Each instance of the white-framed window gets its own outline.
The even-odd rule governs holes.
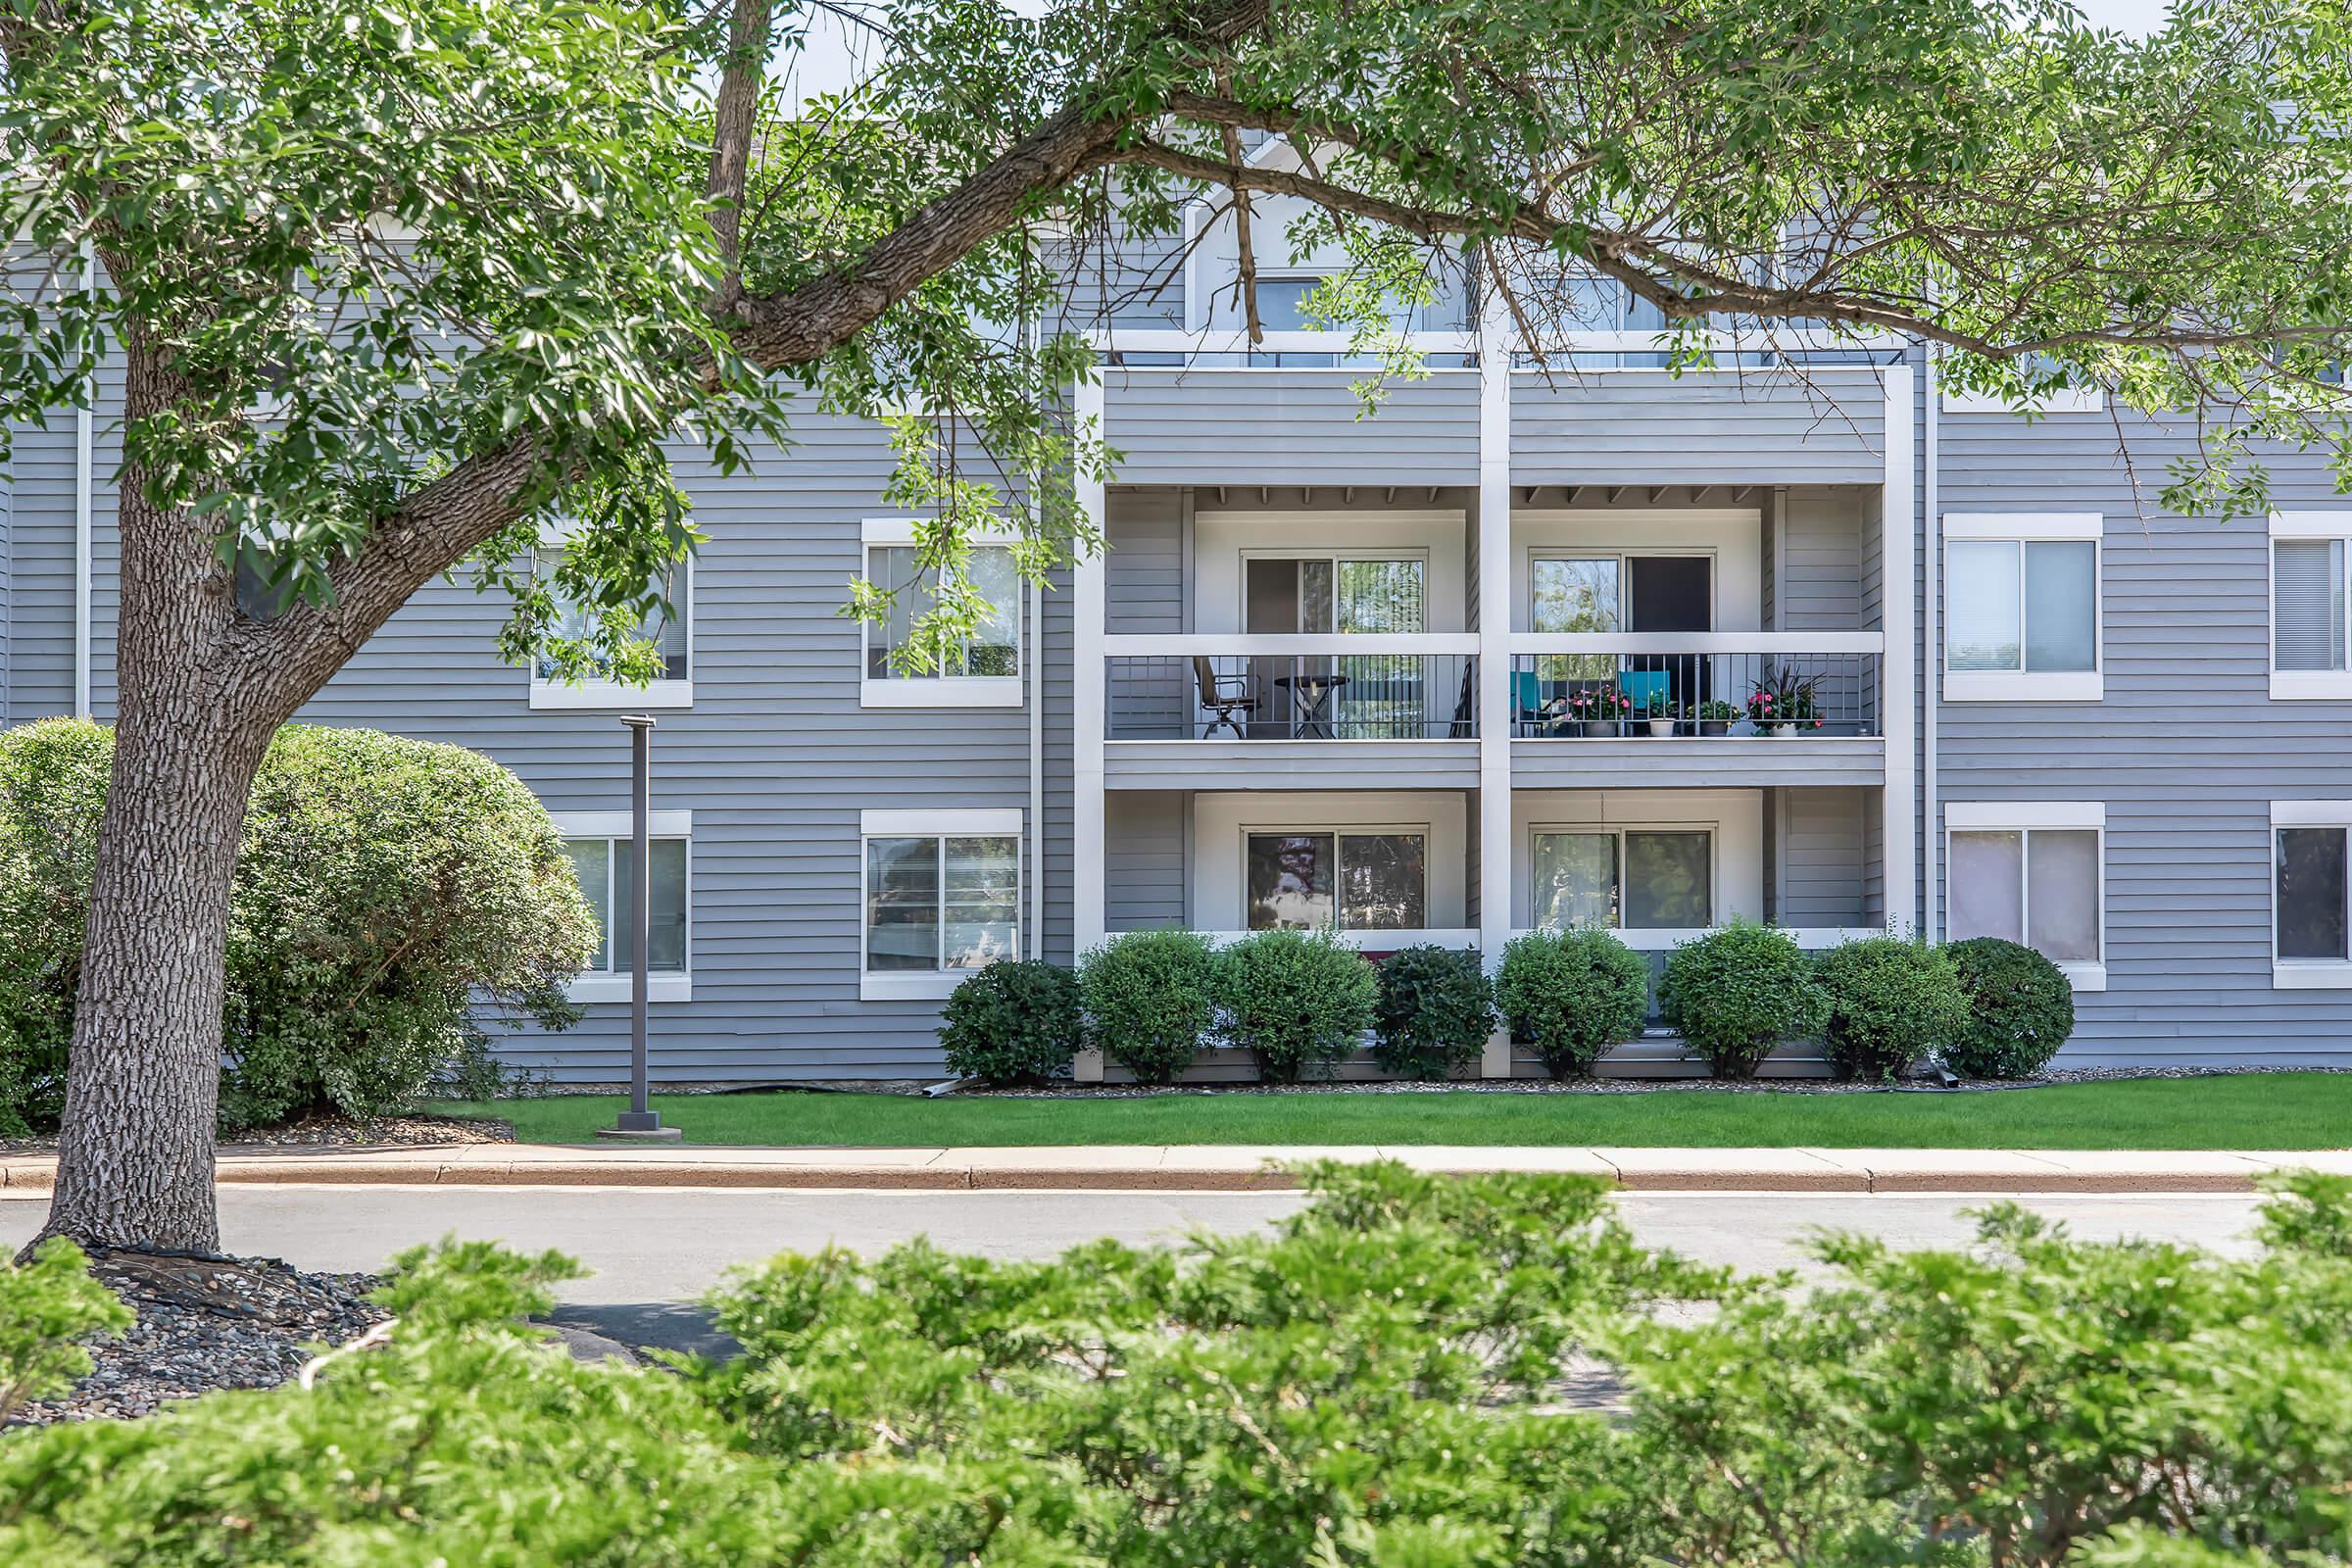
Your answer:
[[[1016,707],[1023,703],[1021,673],[1021,582],[1009,545],[975,541],[970,547],[965,573],[988,602],[988,612],[967,639],[925,673],[906,674],[894,667],[894,652],[909,638],[914,621],[933,608],[931,582],[916,566],[915,538],[921,518],[869,518],[861,526],[864,575],[877,586],[896,593],[886,623],[861,622],[861,707],[876,708]]]
[[[878,809],[861,812],[860,997],[865,1000],[942,999],[976,968],[1020,956],[1021,811],[1012,809]]]
[[[1954,514],[1943,518],[1943,701],[2094,701],[2103,697],[2101,549],[2102,517],[2097,514]]]
[[[1945,803],[1947,940],[1993,937],[2034,948],[2065,971],[2078,991],[2106,990],[2104,940],[2104,806],[2099,803],[2063,802]]]
[[[2270,518],[2272,661],[2271,695],[2274,700],[2352,699],[2352,664],[2347,662],[2347,572],[2352,557],[2352,510],[2272,514]]]
[[[2352,989],[2352,800],[2272,802],[2271,830],[2275,987],[2280,989]]]
[[[551,813],[582,889],[597,916],[601,942],[591,965],[569,988],[571,1000],[582,1003],[630,1001],[633,993],[634,945],[633,899],[633,822],[629,810]],[[649,1001],[691,1001],[691,810],[655,810],[649,814],[651,939],[648,946]]]
[[[693,562],[676,563],[664,596],[668,609],[649,612],[638,632],[655,646],[662,663],[658,676],[643,686],[607,678],[567,682],[556,677],[551,662],[542,657],[532,665],[528,704],[535,710],[631,710],[693,707]],[[542,528],[534,563],[535,575],[546,578],[561,561],[568,535],[564,524],[553,521]],[[593,628],[593,611],[565,601],[560,605],[555,632],[564,637],[581,637]]]
[[[1428,926],[1428,827],[1249,829],[1244,836],[1246,929],[1416,930]]]
[[[1532,923],[1536,926],[1561,928],[1583,925],[1638,930],[1701,930],[1714,924],[1714,831],[1696,826],[1539,827],[1533,830],[1530,851]]]

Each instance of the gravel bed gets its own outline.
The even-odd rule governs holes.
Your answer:
[[[419,1115],[360,1118],[325,1113],[274,1128],[249,1131],[220,1142],[219,1148],[225,1152],[258,1148],[335,1147],[348,1148],[514,1143],[514,1130],[507,1121]],[[0,1153],[54,1153],[58,1148],[55,1136],[0,1140]]]
[[[2076,1084],[2150,1079],[2182,1079],[2259,1074],[2279,1070],[2254,1067],[2149,1067],[2056,1069],[2032,1079],[1967,1081],[1948,1088],[1929,1079],[1891,1085],[1837,1081],[1826,1078],[1783,1078],[1743,1082],[1690,1079],[1459,1080],[1446,1082],[1358,1081],[1273,1085],[1245,1082],[1168,1086],[1054,1084],[994,1090],[975,1085],[956,1091],[960,1098],[1095,1100],[1170,1096],[1428,1094],[1453,1092],[1504,1095],[1632,1095],[1654,1094],[1816,1095],[1915,1093],[1937,1095],[2023,1090]],[[2352,1067],[2294,1068],[2298,1072],[2352,1072]]]
[[[273,1387],[292,1378],[320,1345],[344,1345],[389,1315],[363,1298],[379,1283],[371,1276],[304,1273],[280,1261],[188,1254],[111,1251],[93,1254],[92,1273],[119,1295],[137,1316],[137,1323],[121,1337],[92,1345],[94,1371],[64,1397],[22,1405],[6,1424],[18,1425],[147,1415],[166,1402],[222,1389]]]

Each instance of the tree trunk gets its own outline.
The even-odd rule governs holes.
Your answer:
[[[274,720],[247,686],[254,668],[239,639],[232,579],[194,518],[146,499],[141,472],[126,463],[119,491],[122,573],[118,643],[116,746],[87,918],[54,1198],[44,1232],[119,1248],[218,1250],[219,1233],[214,1187],[214,1137],[220,1060],[224,952],[231,882],[250,789]],[[130,346],[126,413],[132,419],[168,406],[175,388],[153,355]]]

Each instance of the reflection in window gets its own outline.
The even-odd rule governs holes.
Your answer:
[[[1014,676],[1018,675],[1019,579],[1010,549],[999,546],[976,546],[968,552],[964,574],[986,602],[986,610],[970,636],[947,648],[933,665],[914,678]],[[905,678],[913,672],[897,669],[893,653],[912,641],[914,622],[935,607],[934,576],[918,567],[918,553],[912,545],[868,548],[865,575],[876,587],[894,594],[887,617],[879,627],[868,627],[867,676],[871,679]]]
[[[634,634],[655,646],[659,663],[655,679],[689,680],[688,594],[680,591],[690,582],[690,572],[683,563],[674,564],[661,596],[667,603],[650,608],[640,618]],[[556,591],[556,613],[549,627],[550,638],[582,642],[596,635],[603,615],[599,609]],[[564,553],[560,550],[541,550],[534,558],[534,575],[552,585]],[[535,674],[540,681],[557,679],[556,662],[551,654],[543,652],[535,662]],[[609,672],[610,662],[599,654],[594,661],[599,669]]]
[[[865,842],[865,967],[872,972],[925,972],[974,968],[1018,956],[1018,840],[1010,835],[966,836],[921,835],[868,838]]]
[[[564,847],[582,890],[596,915],[601,940],[588,972],[625,975],[633,972],[635,952],[633,906],[635,879],[630,838],[566,837]],[[651,921],[648,965],[650,972],[683,973],[687,968],[687,841],[680,838],[655,838],[649,841]]]
[[[1711,834],[1693,830],[1629,830],[1537,833],[1532,847],[1533,915],[1536,925],[1565,928],[1580,925],[1637,929],[1699,929],[1713,923]]]
[[[1247,909],[1249,929],[1307,929],[1385,930],[1419,929],[1426,925],[1426,837],[1416,833],[1250,833],[1247,845]]]

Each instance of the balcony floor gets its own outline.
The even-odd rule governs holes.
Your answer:
[[[1881,786],[1886,778],[1886,740],[1882,737],[1694,737],[1590,739],[1518,738],[1512,741],[1511,780],[1514,789],[1650,788],[1732,786]]]
[[[1476,789],[1480,782],[1479,743],[1472,739],[1392,740],[1117,740],[1104,742],[1104,784],[1106,789],[1172,790]]]

